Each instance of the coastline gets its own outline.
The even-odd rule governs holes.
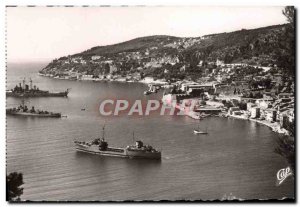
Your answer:
[[[226,117],[231,118],[233,118],[238,119],[251,121],[264,125],[270,128],[271,128],[272,131],[277,133],[280,134],[288,135],[288,131],[285,129],[281,128],[279,123],[277,122],[272,123],[265,120],[259,120],[251,118],[248,118],[244,116],[233,115],[229,115]]]
[[[151,81],[143,79],[139,80],[127,80],[123,78],[117,79],[78,79],[64,78],[54,77],[48,74],[46,74],[38,73],[38,75],[50,78],[63,80],[76,81],[82,81],[107,82],[111,82],[132,83],[140,83],[148,85],[149,84],[158,84],[165,85],[169,83],[162,81],[159,80]],[[224,116],[220,115],[216,115],[219,117],[223,117],[232,118],[238,119],[251,121],[264,125],[268,127],[274,132],[281,134],[288,135],[288,131],[285,129],[281,128],[279,123],[277,122],[272,123],[265,120],[259,120],[251,118],[249,118],[243,115],[230,115],[228,114]],[[176,105],[174,106],[175,105],[171,106],[174,107],[185,113],[185,115],[193,119],[198,120],[202,118],[196,113],[192,111],[187,111]]]
[[[139,80],[131,80],[133,79],[128,80],[125,78],[108,79],[92,78],[80,79],[76,79],[69,77],[53,77],[52,75],[48,74],[46,74],[38,73],[39,76],[41,76],[56,79],[62,80],[77,81],[85,81],[102,82],[113,82],[130,83],[135,83],[150,84],[164,85],[168,84],[168,82],[159,80],[155,80],[151,81],[143,79]]]

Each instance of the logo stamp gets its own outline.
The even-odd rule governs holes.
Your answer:
[[[292,173],[290,167],[288,167],[286,168],[280,169],[277,173],[277,181],[276,185],[279,186],[285,179],[291,175],[292,175]]]

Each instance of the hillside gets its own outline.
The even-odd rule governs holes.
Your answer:
[[[39,72],[46,74],[61,75],[75,73],[97,76],[106,75],[108,74],[124,76],[138,72],[144,76],[153,76],[159,78],[167,78],[171,75],[175,77],[196,76],[200,76],[207,69],[211,69],[217,67],[218,63],[244,63],[249,65],[270,66],[276,64],[276,55],[280,49],[280,45],[282,40],[282,35],[286,30],[287,25],[276,25],[266,27],[248,30],[244,29],[228,33],[213,34],[192,38],[185,38],[161,35],[155,36],[142,37],[112,45],[94,47],[80,53],[55,59]]]
[[[112,45],[104,46],[100,46],[94,47],[82,53],[76,54],[73,56],[80,55],[101,55],[118,53],[123,52],[130,52],[142,50],[153,47],[158,47],[162,41],[165,44],[173,42],[179,39],[180,38],[169,36],[149,36],[147,37],[142,37],[134,39],[124,42]]]

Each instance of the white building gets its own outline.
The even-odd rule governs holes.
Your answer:
[[[265,113],[265,118],[266,120],[272,122],[270,121],[274,121],[275,123],[277,115],[277,111],[273,109],[267,109],[263,112]]]
[[[230,115],[234,115],[233,114],[237,115],[237,114],[233,112],[237,112],[241,110],[240,109],[239,107],[230,107],[228,112],[229,112]]]
[[[92,80],[93,79],[93,75],[82,75],[81,78],[83,80]]]
[[[110,69],[109,68],[110,72],[109,73],[111,74],[116,71],[117,71],[117,67],[114,65],[111,64],[109,65]]]
[[[102,57],[100,56],[94,55],[96,56],[92,56],[91,59],[94,60],[98,60]]]
[[[224,61],[222,61],[218,59],[217,58],[216,65],[219,66],[224,66],[224,64],[225,66]]]
[[[292,110],[289,110],[288,116],[289,118],[289,122],[293,122],[294,120],[294,109],[290,109]]]
[[[250,110],[251,114],[251,118],[259,118],[260,116],[260,108],[256,107],[251,108],[251,112]]]
[[[256,105],[262,109],[267,109],[269,106],[271,102],[263,99],[257,99],[255,103],[256,103]]]
[[[186,92],[189,91],[196,89],[198,89],[196,90],[202,89],[207,92],[208,91],[214,90],[214,87],[211,83],[210,85],[206,84],[202,84],[186,83],[182,83],[180,88],[181,90]]]
[[[249,102],[247,104],[247,110],[250,111],[251,111],[252,108],[257,107],[256,104]]]

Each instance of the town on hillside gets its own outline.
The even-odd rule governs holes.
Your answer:
[[[163,103],[177,102],[174,107],[184,110],[186,104],[192,100],[197,102],[196,106],[187,113],[191,117],[197,119],[213,114],[257,121],[270,127],[275,131],[288,134],[289,129],[294,123],[294,90],[295,86],[294,57],[289,46],[294,40],[285,38],[292,30],[290,24],[272,26],[250,30],[243,29],[236,32],[215,34],[192,38],[182,38],[167,36],[153,36],[136,39],[115,45],[92,48],[84,52],[55,59],[40,71],[40,75],[59,79],[76,80],[140,82],[148,84],[150,89],[143,94],[149,95],[161,88],[165,88],[164,94],[162,98]],[[281,42],[285,40],[285,45]]]

